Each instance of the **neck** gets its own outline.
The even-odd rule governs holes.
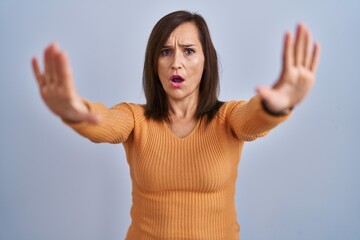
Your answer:
[[[198,100],[197,96],[196,98],[190,98],[178,100],[174,99],[168,99],[169,107],[169,112],[170,118],[190,119],[195,119],[195,115],[197,108]]]

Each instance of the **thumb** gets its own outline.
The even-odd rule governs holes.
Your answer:
[[[289,103],[289,99],[287,98],[282,94],[278,91],[268,87],[263,86],[259,86],[256,90],[257,93],[261,98],[263,100],[266,102],[267,108],[273,112],[280,112],[287,108],[291,107]]]
[[[99,114],[93,113],[92,112],[84,114],[84,121],[85,121],[92,124],[98,124],[102,122],[102,116]]]
[[[263,86],[258,86],[256,89],[256,93],[265,101],[267,102],[272,100],[271,99],[273,98],[273,89],[269,87]]]

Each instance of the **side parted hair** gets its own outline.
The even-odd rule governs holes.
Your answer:
[[[209,30],[203,17],[198,14],[185,11],[176,11],[165,16],[158,21],[151,32],[147,45],[144,64],[143,75],[143,87],[146,99],[145,110],[145,117],[160,121],[169,119],[169,109],[167,95],[163,88],[158,75],[158,60],[163,46],[174,29],[180,25],[187,22],[193,22],[198,29],[199,35],[199,39],[201,43],[205,59],[203,75],[200,83],[198,103],[195,118],[199,119],[206,116],[208,124],[212,120],[223,103],[218,101],[219,85],[219,75],[217,54],[211,39]]]

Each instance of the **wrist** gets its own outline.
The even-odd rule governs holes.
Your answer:
[[[269,115],[276,116],[284,116],[289,114],[293,109],[293,107],[290,107],[285,109],[281,111],[274,111],[270,109],[267,105],[265,100],[261,100],[261,104],[264,111],[268,113]]]

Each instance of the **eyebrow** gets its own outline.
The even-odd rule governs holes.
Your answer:
[[[186,48],[189,47],[193,47],[197,45],[193,44],[179,44],[181,48],[182,47]],[[168,45],[166,44],[162,47],[164,48],[168,48],[172,47],[172,45]]]

